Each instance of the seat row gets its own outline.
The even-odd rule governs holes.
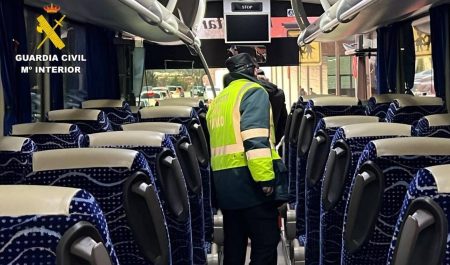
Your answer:
[[[305,246],[306,264],[340,264],[342,246],[341,242],[343,223],[332,223],[342,219],[348,197],[344,198],[338,215],[332,215],[328,218],[327,214],[323,211],[324,207],[328,203],[323,190],[329,191],[329,182],[337,184],[347,188],[337,193],[336,189],[331,189],[330,197],[343,196],[349,193],[349,183],[345,186],[344,182],[352,179],[353,175],[345,180],[342,175],[335,175],[327,182],[327,177],[330,172],[341,172],[343,169],[348,170],[350,153],[340,146],[335,153],[329,149],[339,142],[336,138],[341,129],[347,126],[356,131],[368,130],[360,135],[355,137],[363,139],[356,149],[356,157],[352,161],[357,161],[364,147],[372,140],[402,136],[411,136],[411,126],[392,123],[379,123],[379,117],[362,116],[364,109],[357,100],[349,98],[326,97],[310,100],[305,107],[294,109],[291,115],[291,128],[287,128],[286,132],[297,134],[296,141],[291,138],[288,142],[290,147],[283,153],[289,157],[285,160],[291,168],[290,190],[292,197],[291,209],[296,208],[297,212],[296,219],[292,213],[287,213],[286,234],[288,240],[293,238],[295,234],[292,230],[296,220],[298,241],[294,245],[299,246]],[[442,114],[423,118],[420,122],[416,122],[412,131],[414,135],[421,135],[416,132],[427,129],[429,133],[434,130],[446,130],[445,126],[450,127],[448,114]],[[421,107],[418,103],[428,102],[430,99],[408,99],[411,105],[417,104],[417,108],[409,108],[409,111],[420,112],[422,116],[432,113],[438,108]],[[346,263],[343,259],[343,264],[385,264],[383,263],[370,263],[366,260]],[[296,124],[295,115],[302,115],[301,122]],[[352,124],[361,124],[362,129],[351,128]],[[335,167],[341,170],[329,170],[328,167]],[[336,116],[348,113],[353,116]],[[367,254],[369,260],[373,259],[372,254]],[[332,163],[330,159],[337,159]],[[410,120],[403,123],[412,123]],[[431,98],[433,102],[438,100]],[[333,231],[334,227],[339,231]],[[409,144],[407,139],[405,145]],[[355,223],[348,226],[353,227]],[[445,109],[441,104],[440,108]]]
[[[102,225],[96,227],[102,232],[105,246],[112,259],[113,264],[206,264],[206,251],[208,236],[205,236],[208,207],[203,202],[211,203],[204,193],[202,173],[209,173],[208,156],[201,126],[197,123],[192,123],[192,108],[168,107],[164,111],[162,107],[156,111],[150,111],[152,118],[163,119],[174,119],[181,112],[186,113],[189,108],[189,119],[188,130],[185,125],[157,122],[147,122],[123,125],[124,132],[112,132],[83,135],[75,124],[45,123],[14,126],[13,135],[26,135],[40,143],[39,150],[49,150],[36,152],[36,146],[31,139],[15,137],[3,137],[1,145],[5,147],[1,156],[5,170],[2,179],[2,184],[38,184],[64,186],[84,189],[95,197],[104,213],[109,228]],[[108,147],[133,149],[136,151],[116,149],[95,149],[91,147]],[[23,254],[12,258],[26,261],[27,256],[22,260]],[[76,147],[71,149],[59,149],[65,147]],[[149,130],[165,132],[164,133],[150,132]],[[92,148],[75,148],[88,146]]]

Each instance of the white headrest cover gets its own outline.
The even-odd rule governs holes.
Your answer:
[[[106,147],[125,146],[140,147],[144,146],[153,147],[161,147],[162,143],[164,139],[164,134],[159,132],[139,131],[116,131],[114,132],[107,132],[91,134],[88,135],[89,139],[89,147]]]
[[[374,98],[376,103],[378,104],[385,103],[389,103],[396,99],[406,98],[414,96],[407,94],[382,94],[380,95],[374,95],[373,98]]]
[[[123,107],[123,101],[121,100],[117,100],[105,99],[103,100],[90,100],[82,102],[82,108],[85,109],[104,108],[119,108]]]
[[[399,107],[418,106],[436,106],[443,105],[444,102],[443,102],[442,98],[436,97],[421,97],[416,96],[412,97],[407,97],[395,99],[396,102],[398,103]]]
[[[363,116],[356,115],[352,116],[337,116],[327,117],[323,118],[326,128],[333,128],[340,127],[351,124],[368,123],[375,122],[379,122],[379,117],[373,116]]]
[[[12,135],[23,135],[44,134],[69,134],[70,132],[70,128],[74,125],[67,123],[63,123],[43,122],[38,122],[34,123],[29,123],[13,125],[12,130]]]
[[[305,96],[301,96],[301,101],[306,102],[309,100],[321,97],[328,97],[333,95],[303,95]]]
[[[139,112],[140,108],[139,106],[130,106],[130,109],[133,114],[137,114]]]
[[[29,138],[18,137],[8,136],[0,137],[0,151],[7,151],[18,152],[22,150],[24,144],[28,139]]]
[[[33,154],[33,172],[43,171],[67,169],[89,168],[104,167],[114,167],[112,168],[122,167],[130,169],[138,152],[132,150],[108,148],[73,148],[69,149],[64,149],[52,150],[37,152]]]
[[[61,121],[82,120],[90,120],[94,121],[98,120],[98,117],[101,111],[100,110],[90,109],[65,109],[63,110],[59,110],[49,111],[48,114],[48,120],[51,121]]]
[[[0,216],[6,216],[15,217],[27,215],[63,215],[68,216],[70,211],[70,205],[75,194],[81,190],[79,189],[50,186],[18,185],[0,185]]]
[[[191,117],[192,107],[182,106],[161,106],[157,107],[150,107],[142,109],[139,111],[141,119],[158,118],[179,117],[183,118],[187,118]]]
[[[366,137],[389,136],[411,136],[411,125],[392,123],[367,123],[365,124],[354,124],[343,126],[342,128],[344,132],[347,139],[351,138],[360,137]]]
[[[407,137],[403,138],[396,138],[377,140],[373,142],[376,147],[378,157],[385,156],[417,155],[450,155],[450,139],[441,138],[421,137]]]
[[[179,134],[181,130],[181,124],[176,123],[154,122],[142,122],[140,123],[132,123],[130,124],[122,125],[122,129],[125,131],[155,131],[167,134]]]
[[[441,193],[450,193],[450,165],[438,165],[440,166],[435,166],[426,168],[433,176],[436,182],[438,192]]]
[[[168,99],[162,100],[159,102],[159,106],[182,106],[195,107],[199,107],[200,101],[199,99],[193,98],[172,98]]]
[[[436,115],[432,115],[426,116],[424,118],[429,121],[428,122],[430,126],[443,126],[450,125],[450,114],[434,114]]]
[[[357,98],[353,97],[346,97],[334,96],[330,96],[328,97],[324,97],[314,98],[310,100],[314,102],[314,106],[356,106],[359,104],[359,100]]]

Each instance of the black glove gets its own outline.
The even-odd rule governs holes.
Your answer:
[[[259,182],[259,184],[261,187],[263,192],[266,196],[270,196],[273,193],[274,189],[275,181],[273,180],[269,180],[271,181],[265,181]]]

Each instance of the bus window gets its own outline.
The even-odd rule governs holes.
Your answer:
[[[416,96],[435,96],[436,94],[434,87],[434,75],[432,59],[431,41],[430,32],[430,26],[429,17],[425,17],[413,22],[413,26],[415,49],[416,59],[415,74],[414,85],[412,91]]]

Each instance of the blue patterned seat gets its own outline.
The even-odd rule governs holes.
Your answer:
[[[192,257],[192,249],[193,247],[194,264],[206,264],[206,256],[204,236],[203,209],[201,192],[201,181],[199,169],[194,156],[193,158],[198,171],[197,179],[193,180],[189,179],[189,175],[184,175],[179,161],[175,155],[175,147],[170,140],[164,133],[147,131],[123,131],[119,132],[111,132],[92,134],[87,136],[89,147],[101,147],[124,148],[138,151],[144,155],[152,171],[158,190],[163,191],[160,195],[160,198],[164,211],[169,230],[169,235],[171,239],[172,253],[178,253],[179,256]],[[165,159],[172,159],[172,170],[165,170]],[[187,182],[190,184],[194,182],[200,187],[196,189],[192,189],[192,185],[188,185],[190,193],[188,198]],[[166,193],[170,190],[170,194]]]
[[[386,263],[389,247],[394,231],[394,227],[397,221],[408,186],[419,169],[426,167],[450,162],[450,139],[421,137],[406,137],[400,138],[376,140],[369,143],[364,150],[360,158],[351,186],[344,217],[343,242],[341,264],[345,265],[358,264],[377,265]]]
[[[1,185],[0,190],[0,221],[1,225],[0,234],[0,264],[76,264],[68,260],[77,259],[84,264],[88,264],[86,258],[96,257],[99,265],[119,264],[109,236],[108,228],[103,213],[92,195],[80,189],[26,185]],[[70,249],[77,247],[92,253],[85,256]],[[88,249],[86,243],[92,244]]]
[[[13,126],[11,135],[27,137],[33,140],[37,147],[38,151],[68,148],[76,148],[85,147],[84,135],[80,130],[77,125],[66,123],[36,122],[38,123],[29,123],[14,125]]]
[[[122,265],[127,264],[136,265],[161,263],[166,264],[191,264],[187,261],[182,263],[186,257],[179,257],[178,263],[171,261],[171,248],[165,218],[159,199],[159,192],[156,188],[155,181],[144,156],[138,152],[132,150],[99,148],[73,148],[36,152],[33,156],[33,172],[26,176],[22,183],[27,184],[50,185],[81,188],[91,193],[97,200],[103,211],[110,230],[110,235],[119,260]]]
[[[130,110],[135,120],[135,122],[139,122],[138,116],[139,110],[142,108],[138,106],[130,106]]]
[[[211,189],[211,174],[209,160],[209,150],[203,128],[200,124],[198,116],[194,108],[186,106],[160,106],[158,107],[146,108],[139,110],[139,120],[142,122],[167,122],[183,124],[187,130],[191,141],[196,150],[202,178],[203,195],[204,201],[205,225],[205,235],[206,241],[210,242],[212,240],[213,228],[213,215]]]
[[[320,215],[320,251],[321,255],[319,264],[328,265],[340,264],[341,256],[343,217],[350,187],[359,158],[366,145],[373,140],[405,136],[411,136],[410,126],[402,124],[388,123],[371,123],[369,124],[358,124],[343,126],[337,130],[331,142],[331,150],[325,168],[321,192]]]
[[[433,97],[404,97],[406,98],[396,99],[390,104],[386,117],[386,122],[391,122],[409,124],[413,124],[423,117],[428,115],[444,113],[445,111],[445,106],[443,101],[441,98]]]
[[[33,153],[37,150],[35,143],[31,139],[20,137],[6,136],[8,137],[0,137],[0,184],[13,184],[18,182],[29,173],[32,169],[32,157]]]
[[[402,208],[398,218],[391,244],[387,264],[418,264],[437,265],[441,264],[446,265],[450,264],[450,243],[448,240],[448,235],[450,216],[449,202],[450,192],[449,180],[450,176],[450,165],[441,165],[426,168],[419,171],[409,186],[407,194],[404,199]]]
[[[52,122],[69,123],[76,124],[79,128],[84,134],[111,131],[112,129],[111,125],[109,120],[104,112],[99,110],[81,109],[65,109],[63,110],[59,110],[49,111],[47,115],[48,121]]]
[[[308,102],[301,123],[298,134],[297,143],[297,152],[296,156],[297,160],[296,169],[297,199],[297,205],[296,209],[297,219],[297,231],[298,235],[305,235],[305,179],[307,159],[310,145],[313,138],[314,130],[321,118],[331,116],[356,115],[364,115],[364,110],[358,98],[348,97],[328,96],[311,99]]]
[[[412,97],[414,96],[407,94],[382,94],[380,95],[375,95],[370,98],[367,103],[366,110],[366,114],[370,116],[377,116],[384,120],[386,117],[388,109],[390,105],[395,99],[398,99]]]
[[[113,130],[121,130],[121,125],[136,122],[135,118],[128,103],[121,100],[100,99],[98,100],[90,100],[82,102],[82,109],[96,109],[101,110],[105,113],[111,124]]]
[[[450,138],[450,114],[437,114],[433,115],[426,116],[420,119],[413,127],[412,132],[414,136],[422,136],[435,137]]]
[[[320,204],[322,181],[323,174],[330,149],[331,141],[335,133],[338,128],[350,124],[375,123],[379,123],[379,118],[375,116],[356,116],[339,116],[327,117],[320,119],[314,133],[314,138],[312,141],[308,156],[306,169],[305,202],[305,218],[306,222],[305,229],[306,240],[305,251],[306,264],[314,265],[319,264],[320,252],[320,243],[319,239],[320,231]]]

